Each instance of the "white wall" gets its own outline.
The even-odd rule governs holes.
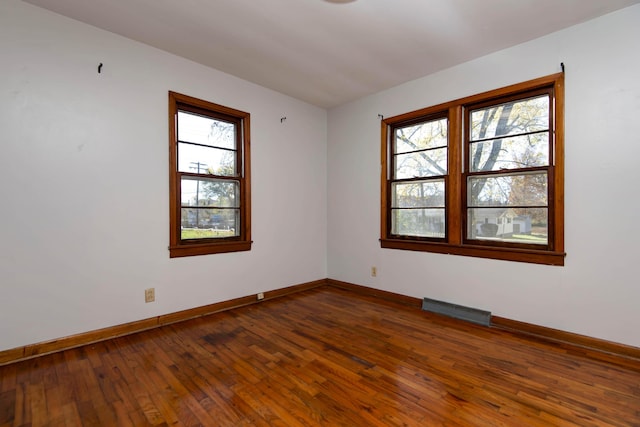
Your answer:
[[[633,168],[640,157],[640,59],[636,51],[640,34],[640,6],[636,6],[505,51],[482,58],[329,111],[329,135],[325,111],[208,68],[14,0],[0,1],[0,201],[0,351],[20,346],[327,277],[419,297],[426,296],[485,309],[502,316],[640,347],[640,288],[635,267],[640,230],[636,225],[640,202]],[[566,63],[566,266],[553,267],[379,248],[379,113],[387,117],[559,71],[559,62]],[[168,259],[168,223],[167,90],[173,90],[252,113],[253,247],[251,252]],[[155,286],[157,302],[144,304],[143,289]],[[378,266],[378,278],[368,276],[372,265]],[[101,74],[96,73],[99,62],[105,63]]]
[[[487,56],[334,109],[329,112],[328,151],[328,252],[329,277],[417,297],[428,297],[489,310],[495,315],[640,347],[640,288],[638,276],[640,229],[637,225],[640,208],[637,173],[640,156],[640,57],[637,50],[640,37],[640,6],[634,6],[603,17],[498,53]],[[560,61],[566,64],[566,224],[565,241],[567,255],[564,268],[457,256],[384,249],[379,246],[380,125],[377,113],[387,117],[561,71]],[[378,278],[369,277],[372,265],[378,266]]]
[[[180,58],[14,0],[0,1],[0,200],[0,350],[61,337],[327,277],[326,256],[326,111]],[[168,259],[168,90],[179,92],[252,113],[252,236],[255,243],[251,252]],[[144,288],[156,287],[156,303],[144,304]],[[104,64],[101,75],[96,71],[100,62]]]

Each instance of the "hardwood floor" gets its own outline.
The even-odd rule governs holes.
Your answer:
[[[326,286],[277,299],[34,359],[0,367],[0,426],[356,426],[640,426],[640,361],[593,353],[572,346],[549,343],[430,314],[410,307]]]

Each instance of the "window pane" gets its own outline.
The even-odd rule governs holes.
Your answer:
[[[536,173],[513,175],[504,175],[488,177],[469,177],[467,183],[468,201],[468,205],[472,207],[489,206],[495,207],[504,206],[547,206],[548,202],[548,181],[546,172]]]
[[[446,118],[430,121],[414,125],[396,129],[395,136],[395,153],[403,153],[407,152],[447,146],[447,124],[448,122]]]
[[[468,223],[467,238],[472,239],[500,241],[504,242],[548,245],[548,209],[544,208],[469,208],[468,213]]]
[[[181,206],[188,206],[228,207],[239,207],[239,181],[208,179],[196,179],[189,177],[182,177],[181,182]]]
[[[188,142],[230,149],[235,149],[236,145],[235,124],[218,120],[209,117],[198,115],[190,112],[178,111],[178,140]]]
[[[549,143],[548,132],[526,135],[484,141],[470,144],[470,160],[471,164],[470,169],[472,172],[483,171],[492,171],[504,169],[510,169],[543,166],[548,166],[549,162]]]
[[[406,154],[402,154],[395,156],[395,179],[407,179],[419,177],[440,176],[447,174],[447,148],[437,149]]]
[[[521,100],[492,106],[488,108],[479,109],[471,112],[471,140],[475,140],[547,130],[549,129],[549,98],[546,94],[538,97]]]
[[[443,207],[438,209],[392,209],[392,216],[391,233],[396,235],[441,238],[445,238],[445,211]]]
[[[392,184],[392,208],[425,207],[445,207],[445,185],[444,180],[432,180],[430,181],[417,181]]]
[[[239,236],[240,214],[240,209],[209,209],[181,208],[181,239],[217,238]]]
[[[188,172],[204,174],[213,174],[223,176],[236,176],[235,166],[236,152],[227,150],[181,143],[178,143],[178,170],[181,172]]]

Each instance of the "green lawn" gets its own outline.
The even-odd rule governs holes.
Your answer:
[[[546,243],[547,241],[547,237],[543,235],[527,234],[515,234],[511,237],[514,239],[525,242],[527,241],[531,243]]]
[[[208,238],[225,237],[229,237],[234,236],[234,231],[230,230],[204,229],[181,229],[181,239],[195,239]]]

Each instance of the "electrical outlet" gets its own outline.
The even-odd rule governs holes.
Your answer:
[[[376,266],[372,266],[371,269],[371,277],[377,277],[377,268]]]
[[[257,294],[257,300],[263,300],[264,298],[264,293],[261,292]]]
[[[145,289],[145,303],[155,302],[155,288],[147,288],[149,289]]]

